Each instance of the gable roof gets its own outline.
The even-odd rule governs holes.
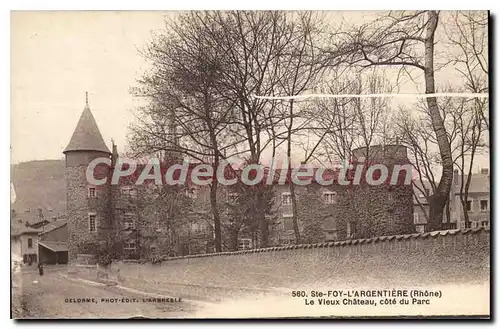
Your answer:
[[[12,233],[13,238],[14,237],[19,236],[25,234],[35,234],[42,235],[52,231],[65,225],[67,225],[67,220],[58,220],[50,222],[49,223],[43,226],[38,228],[28,227],[23,227],[15,228]]]
[[[67,225],[67,221],[65,220],[61,220],[59,221],[55,221],[51,222],[40,229],[39,235],[43,235],[48,233],[54,230],[64,226]]]
[[[103,139],[99,129],[87,103],[86,104],[76,127],[69,143],[63,153],[65,153],[72,151],[98,151],[111,154]]]
[[[15,237],[27,234],[32,235],[38,235],[38,234],[41,230],[42,229],[38,229],[27,227],[23,228],[18,228],[13,231],[15,232],[12,232],[11,237]]]
[[[68,251],[68,242],[52,241],[38,241],[38,244],[41,245],[46,248],[49,249],[54,252],[59,252]]]
[[[42,220],[38,220],[32,223],[28,222],[26,222],[26,225],[32,228],[36,229],[40,228],[45,225],[46,225],[51,222],[50,221],[46,219],[40,219]]]
[[[490,177],[491,176],[479,173],[471,174],[471,180],[469,189],[468,193],[490,193]],[[456,180],[455,190],[455,194],[460,194],[461,180],[462,176],[459,176]],[[468,178],[468,175],[463,176],[464,181],[464,186]]]

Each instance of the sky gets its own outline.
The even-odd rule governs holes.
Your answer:
[[[57,12],[46,11],[42,12],[12,12],[11,17],[11,163],[35,160],[63,158],[62,153],[69,141],[85,104],[85,92],[89,92],[89,105],[106,143],[110,146],[112,137],[121,153],[126,151],[126,137],[128,126],[134,119],[133,109],[140,105],[140,101],[130,94],[129,90],[148,66],[138,51],[149,41],[153,32],[164,28],[164,17],[174,15],[174,12],[144,11],[103,11]],[[372,18],[372,14],[364,12],[337,12],[328,14],[335,23],[347,18],[347,23],[361,23]],[[408,80],[401,92],[423,91]],[[487,159],[477,165],[487,165]]]
[[[134,117],[131,110],[139,104],[129,92],[135,81],[147,67],[138,50],[145,45],[151,36],[152,31],[162,29],[164,25],[164,14],[159,12],[18,12],[11,15],[11,146],[13,163],[37,159],[57,159],[63,156],[62,152],[69,141],[85,104],[85,92],[89,92],[89,105],[108,146],[112,137],[118,145],[120,150],[124,150],[127,127]]]

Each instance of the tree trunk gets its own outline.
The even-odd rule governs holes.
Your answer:
[[[221,223],[217,200],[218,180],[214,173],[210,186],[210,202],[214,225],[214,243],[216,252],[222,252],[222,242]],[[204,108],[206,117],[210,119],[206,121],[209,133],[212,151],[213,151],[213,168],[215,174],[218,169],[220,162],[219,150],[218,145],[217,137],[212,122],[211,116],[213,109],[211,105],[210,94],[208,90],[205,93],[205,99]]]
[[[210,186],[210,202],[213,219],[214,225],[214,236],[215,252],[222,252],[222,241],[221,228],[220,215],[218,210],[217,199],[217,190],[218,184],[216,179],[213,180]]]
[[[269,226],[267,220],[263,211],[265,204],[264,196],[262,191],[262,187],[258,184],[257,198],[256,217],[259,224],[260,240],[259,248],[265,248],[269,246]]]
[[[443,119],[440,114],[436,97],[427,98],[427,103],[432,124],[436,137],[440,153],[442,164],[442,175],[435,194],[429,197],[429,231],[441,229],[443,217],[444,208],[449,197],[453,176],[453,163],[451,149],[447,134],[444,125]],[[431,93],[435,93],[434,64],[434,37],[438,22],[438,13],[435,11],[429,11],[425,43],[425,68],[424,72],[425,80],[425,89],[427,94]]]
[[[239,233],[237,229],[233,228],[232,228],[229,233],[229,247],[230,251],[238,251],[238,241]]]
[[[289,188],[291,196],[292,207],[293,223],[294,232],[295,236],[296,244],[300,244],[301,242],[300,229],[299,231],[298,221],[297,200],[295,191],[295,187],[293,183],[294,182],[290,182]]]
[[[447,229],[450,229],[451,225],[451,214],[450,203],[450,199],[449,197],[446,203],[446,219]]]
[[[464,214],[465,228],[470,228],[470,221],[467,208],[467,198],[464,198],[461,202],[462,206],[462,210]]]
[[[298,223],[297,199],[296,196],[294,182],[290,179],[292,178],[290,175],[289,189],[291,197],[292,207],[292,212],[293,218],[292,218],[296,244],[300,244],[301,239],[300,234]],[[291,165],[291,144],[293,121],[293,106],[294,104],[293,99],[290,101],[289,114],[290,122],[287,128],[287,154],[288,162],[290,165],[290,170],[292,170]]]

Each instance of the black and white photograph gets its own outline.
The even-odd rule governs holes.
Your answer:
[[[10,306],[12,319],[407,319],[458,318],[491,319],[491,158],[489,53],[492,18],[487,10],[426,10],[306,11],[294,10],[78,11],[10,11]]]

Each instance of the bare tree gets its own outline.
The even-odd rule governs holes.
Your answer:
[[[210,164],[214,169],[218,168],[222,156],[227,156],[227,152],[235,148],[237,142],[226,128],[232,114],[232,108],[221,98],[216,89],[216,85],[222,70],[220,60],[221,56],[216,47],[212,47],[206,38],[205,27],[199,22],[194,14],[185,14],[168,24],[169,32],[160,36],[150,44],[145,54],[155,65],[153,70],[147,73],[140,82],[141,88],[138,95],[146,97],[150,100],[150,106],[142,113],[141,124],[132,128],[132,144],[138,152],[167,151],[181,153],[202,162]],[[212,179],[210,183],[210,198],[215,236],[215,248],[218,253],[222,250],[221,222],[217,201],[218,179]]]
[[[281,132],[274,131],[272,127],[285,120],[282,114],[276,112],[277,102],[267,99],[254,98],[255,95],[272,95],[284,91],[286,86],[288,92],[299,92],[307,88],[313,75],[309,64],[313,58],[312,35],[315,31],[309,29],[313,27],[314,19],[309,12],[296,15],[287,12],[267,11],[237,11],[233,12],[209,12],[206,17],[201,15],[197,16],[205,27],[212,44],[224,54],[222,78],[218,86],[219,93],[225,97],[227,102],[234,104],[235,116],[227,121],[235,135],[243,138],[248,162],[255,164],[260,163],[262,152],[271,145],[275,149],[279,143],[274,137]],[[265,202],[263,190],[254,194],[260,207],[256,207],[256,218],[259,223],[260,243],[263,248],[269,244],[269,226],[263,212]],[[265,140],[269,133],[274,136]]]
[[[456,155],[454,160],[460,174],[460,185],[459,194],[465,221],[465,227],[470,228],[470,223],[467,206],[468,200],[468,196],[472,177],[473,167],[476,156],[487,146],[484,141],[483,137],[485,134],[486,126],[484,123],[484,117],[480,114],[483,112],[482,108],[483,102],[476,100],[461,100],[451,113],[454,122],[456,122]]]
[[[489,71],[488,62],[488,13],[484,11],[464,12],[454,12],[446,29],[449,44],[450,62],[462,78],[465,91],[476,93],[484,93],[488,91],[488,75]],[[487,99],[476,98],[469,100],[463,100],[454,106],[456,110],[451,113],[458,126],[457,133],[457,147],[459,156],[454,161],[460,172],[460,200],[462,205],[466,227],[470,227],[470,223],[467,209],[468,193],[470,186],[475,155],[487,146],[485,139],[485,132],[490,130]]]
[[[316,14],[309,12],[301,12],[291,17],[286,25],[287,38],[289,41],[283,49],[280,55],[280,64],[276,69],[278,77],[278,84],[276,89],[281,90],[286,96],[295,96],[315,86],[323,71],[323,68],[318,58],[317,50],[319,38],[321,18]],[[281,104],[284,111],[280,113],[283,119],[285,134],[284,138],[286,142],[286,152],[289,163],[292,163],[292,148],[295,135],[307,129],[307,125],[300,124],[306,119],[303,110],[299,104],[298,108],[292,98],[288,103]],[[299,215],[297,205],[297,197],[295,189],[295,184],[291,181],[289,188],[291,198],[293,218],[293,225],[296,243],[300,243]],[[280,137],[275,134],[272,138],[276,139]]]
[[[420,11],[418,12],[391,12],[349,33],[344,33],[342,42],[336,42],[327,52],[331,55],[326,65],[337,65],[344,63],[365,67],[378,66],[393,66],[400,67],[400,72],[409,74],[409,69],[417,69],[424,73],[425,92],[431,94],[436,92],[434,73],[435,69],[434,60],[435,35],[439,20],[439,11]],[[442,117],[435,97],[430,97],[425,99],[428,105],[433,131],[437,138],[442,165],[442,174],[435,194],[429,198],[430,209],[429,224],[432,229],[440,229],[444,209],[451,188],[453,176],[453,162],[450,144],[448,140]]]
[[[489,71],[488,56],[488,13],[485,11],[458,11],[453,13],[450,21],[445,30],[448,38],[450,59],[449,62],[461,76],[464,82],[465,90],[475,93],[484,93],[488,91],[488,75]],[[475,98],[478,114],[486,127],[489,131],[488,105],[483,99]]]
[[[413,188],[414,198],[422,211],[427,222],[429,222],[429,215],[428,211],[422,203],[419,196],[422,194],[427,201],[436,192],[437,186],[437,179],[435,171],[439,163],[439,154],[432,137],[432,128],[429,121],[425,120],[425,116],[418,116],[404,107],[399,114],[397,122],[397,131],[400,143],[406,146],[409,152],[409,159],[417,175],[413,182]]]
[[[392,127],[390,127],[390,113],[388,101],[382,98],[378,99],[338,98],[317,100],[311,108],[308,115],[314,118],[314,125],[309,130],[319,138],[321,151],[316,154],[316,158],[321,157],[328,160],[330,164],[351,159],[351,149],[358,147],[366,147],[365,157],[368,158],[370,147],[375,144],[385,144],[390,142],[392,138]],[[332,94],[343,94],[384,93],[390,90],[388,81],[382,76],[374,72],[373,75],[367,76],[358,75],[354,78],[335,78],[327,84],[326,91]]]
[[[466,209],[467,198],[475,157],[485,146],[483,138],[485,128],[480,113],[476,107],[477,104],[483,104],[473,99],[459,99],[448,97],[440,100],[439,106],[445,125],[452,152],[453,162],[460,172],[461,180],[459,191],[451,191],[460,193],[460,197],[464,210]],[[437,141],[432,129],[432,125],[428,111],[427,104],[420,103],[416,106],[420,113],[403,108],[400,113],[397,122],[398,136],[401,142],[408,147],[412,164],[418,176],[415,180],[419,183],[414,185],[415,199],[427,219],[429,215],[421,203],[417,194],[422,194],[428,201],[437,190],[438,186],[438,180],[436,176],[436,170],[441,164]],[[450,217],[449,198],[446,207],[446,219],[449,227]],[[467,212],[465,211],[465,224],[469,227]]]

